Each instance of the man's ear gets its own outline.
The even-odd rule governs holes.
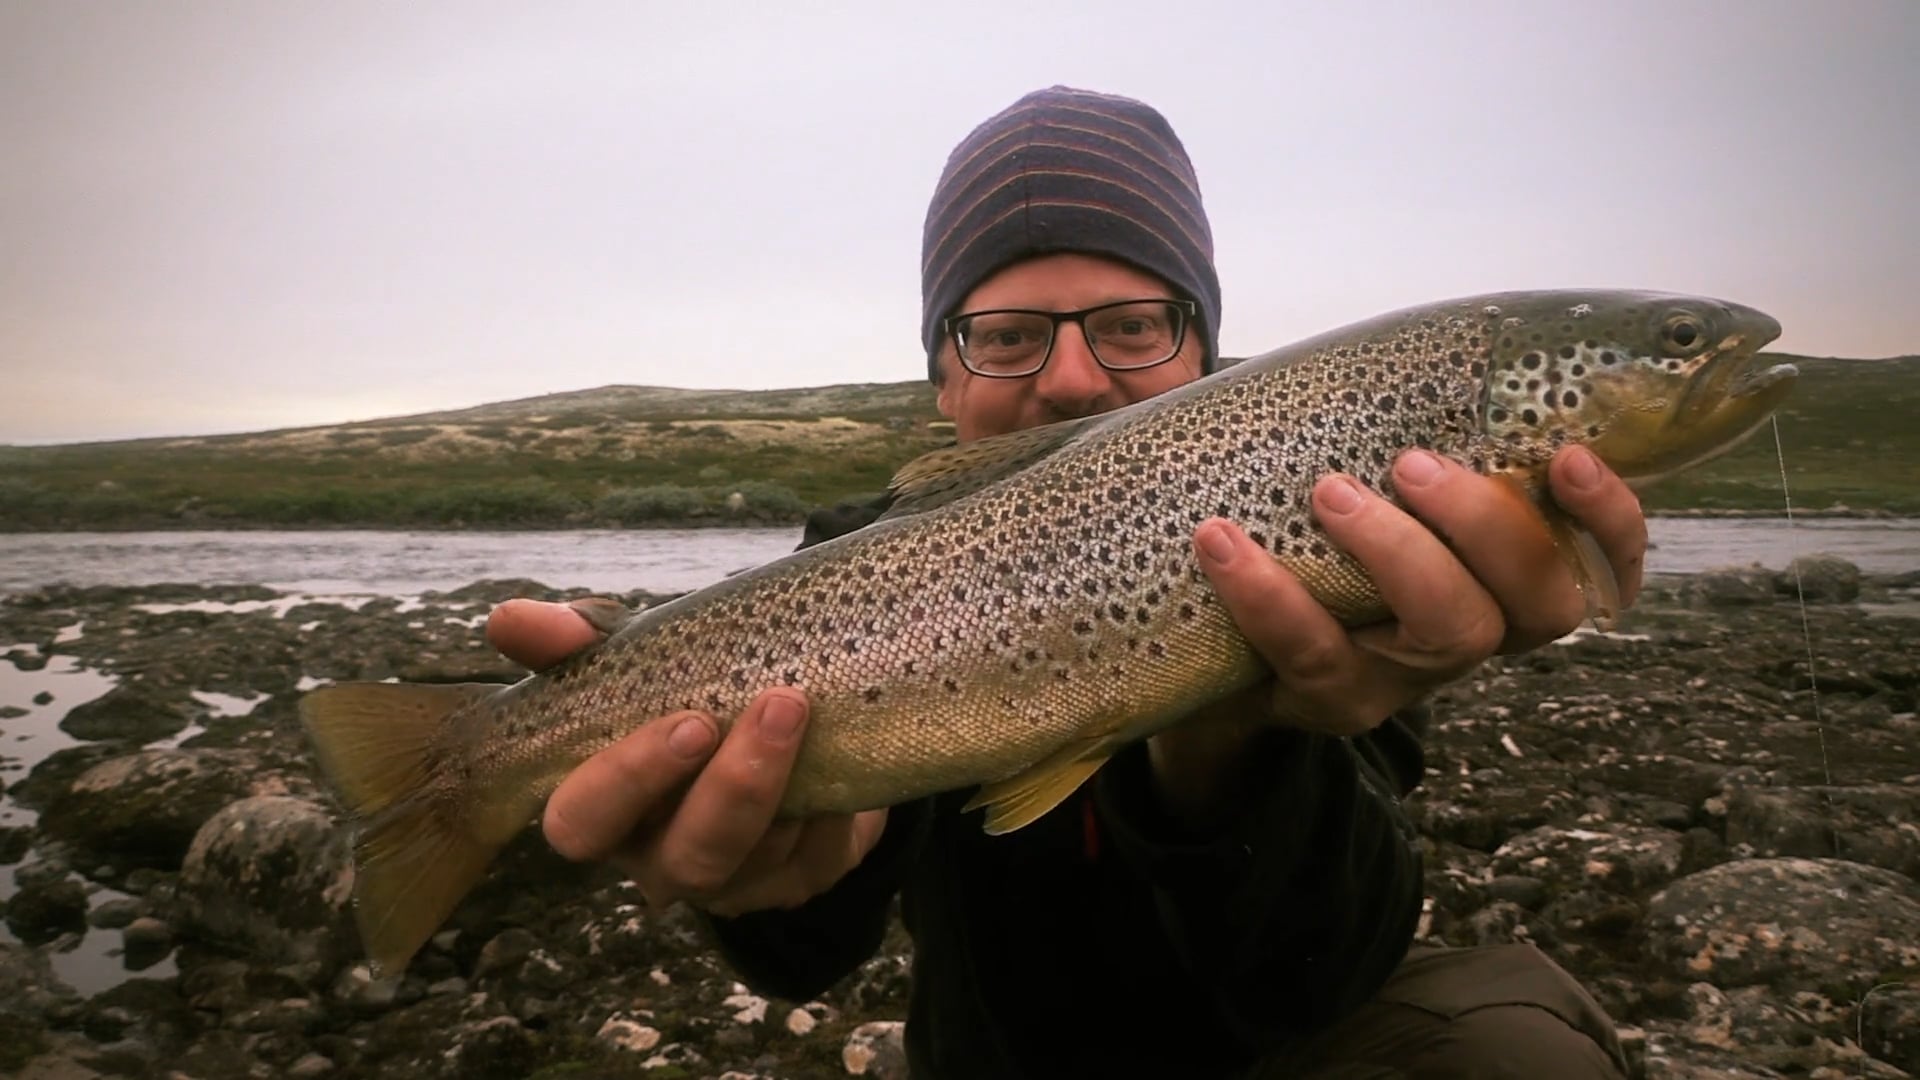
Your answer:
[[[933,380],[936,391],[936,406],[941,415],[949,421],[955,420],[959,402],[959,388],[964,379],[956,376],[953,367],[955,361],[950,350],[943,350],[933,369]]]

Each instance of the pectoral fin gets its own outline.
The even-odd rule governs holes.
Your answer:
[[[1537,508],[1548,527],[1561,557],[1571,570],[1586,602],[1587,616],[1602,632],[1614,630],[1623,605],[1620,586],[1611,564],[1595,537],[1547,496],[1541,482],[1530,483],[1522,476],[1511,473],[1494,473],[1494,477],[1508,484],[1516,496],[1526,500]]]
[[[1115,748],[1107,739],[1094,742],[1076,742],[1028,769],[1009,778],[983,785],[962,811],[970,811],[983,807],[988,808],[983,829],[990,835],[1002,835],[1026,826],[1044,815],[1071,795],[1106,762]]]
[[[1563,514],[1550,512],[1547,516],[1555,541],[1562,555],[1574,572],[1587,604],[1587,614],[1597,629],[1605,632],[1615,629],[1623,605],[1619,583],[1610,563],[1593,534]]]

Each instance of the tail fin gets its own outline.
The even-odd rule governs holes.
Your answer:
[[[525,819],[501,835],[491,835],[485,824],[498,815],[458,812],[435,787],[434,747],[447,744],[436,736],[456,710],[503,689],[499,684],[445,684],[347,683],[316,689],[302,699],[299,712],[321,765],[360,824],[355,846],[355,916],[376,977],[398,973],[483,876],[488,865]]]

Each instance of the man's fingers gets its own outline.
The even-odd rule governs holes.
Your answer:
[[[656,813],[707,761],[719,736],[713,719],[690,711],[658,718],[586,760],[567,775],[548,800],[543,818],[543,830],[548,843],[564,857],[578,861],[602,860],[617,851],[641,822]]]
[[[1489,651],[1520,652],[1549,642],[1571,631],[1583,618],[1586,609],[1575,580],[1535,505],[1517,486],[1481,475],[1436,454],[1406,454],[1395,464],[1395,489],[1420,520],[1446,538],[1456,561],[1469,570],[1481,593],[1492,598],[1502,634],[1489,643]],[[1423,616],[1418,609],[1405,609],[1403,619],[1411,623]],[[1411,633],[1427,634],[1426,628],[1413,624]]]
[[[795,691],[780,689],[761,694],[736,721],[722,745],[688,789],[656,847],[655,883],[670,899],[718,894],[741,868],[772,825],[804,733],[807,706],[805,697]]]
[[[1434,675],[1453,675],[1490,655],[1506,634],[1501,608],[1441,539],[1422,522],[1350,478],[1332,475],[1316,484],[1313,497],[1314,512],[1331,540],[1363,565],[1398,624],[1392,649],[1384,653],[1403,665]],[[1435,455],[1414,455],[1439,469],[1446,467]],[[1404,482],[1396,469],[1396,485]]]
[[[599,634],[582,615],[566,605],[514,598],[495,607],[489,615],[484,631],[491,645],[514,662],[536,671],[551,667],[573,653],[599,640]]]
[[[1223,519],[1210,519],[1197,528],[1194,539],[1200,565],[1238,629],[1284,680],[1299,683],[1337,682],[1349,676],[1355,661],[1343,627],[1315,600],[1298,579],[1238,527]]]
[[[1590,531],[1613,567],[1623,603],[1630,606],[1642,585],[1648,540],[1645,517],[1637,494],[1585,447],[1562,448],[1550,465],[1549,480],[1554,500]]]

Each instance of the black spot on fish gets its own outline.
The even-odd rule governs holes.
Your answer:
[[[1197,609],[1190,603],[1182,603],[1178,610],[1178,615],[1181,620],[1186,621],[1190,621],[1197,617]]]
[[[960,688],[958,683],[952,677],[947,677],[942,680],[942,686],[948,693],[958,693]]]
[[[1604,365],[1614,365],[1617,361],[1617,356],[1613,351],[1607,350],[1600,353],[1600,362]]]
[[[1506,409],[1496,407],[1491,409],[1489,414],[1491,419],[1495,422],[1504,422],[1510,417]]]
[[[1386,412],[1391,411],[1395,408],[1397,403],[1395,397],[1389,394],[1382,394],[1376,399],[1375,406],[1381,411]]]
[[[1571,375],[1577,378],[1583,377],[1586,372],[1586,367],[1582,364],[1574,364],[1570,369]]]
[[[882,692],[879,687],[868,687],[863,692],[863,698],[867,704],[872,704],[877,703],[881,698]]]
[[[1534,370],[1539,368],[1543,358],[1536,352],[1528,352],[1521,359],[1521,365],[1528,370]]]
[[[1579,398],[1578,394],[1571,390],[1563,392],[1562,401],[1565,406],[1569,408],[1573,408],[1577,406],[1579,402]]]
[[[1521,417],[1524,423],[1531,425],[1537,423],[1539,419],[1539,415],[1537,411],[1531,408],[1522,411]]]
[[[1564,359],[1571,359],[1576,355],[1577,351],[1573,345],[1569,344],[1561,346],[1558,354]]]

